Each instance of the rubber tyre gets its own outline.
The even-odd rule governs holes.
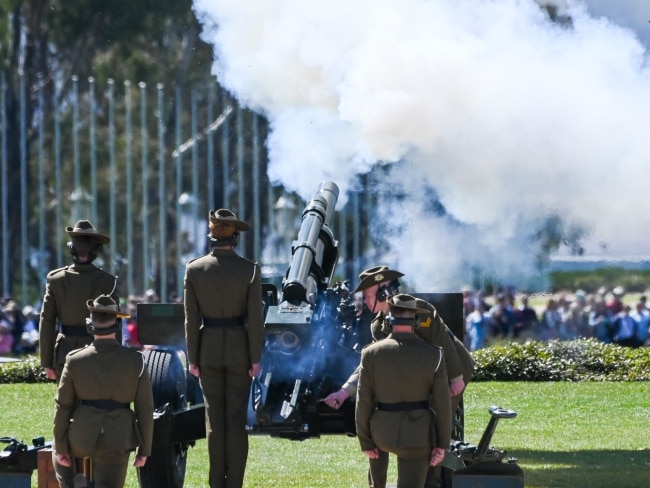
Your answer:
[[[186,404],[186,378],[184,368],[175,350],[156,349],[143,352],[151,381],[155,408],[159,408],[169,403],[173,409],[183,408]],[[144,467],[138,469],[138,480],[141,488],[183,488],[186,468],[188,446],[184,444],[175,444],[166,446],[154,448]]]

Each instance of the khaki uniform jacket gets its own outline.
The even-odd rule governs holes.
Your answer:
[[[466,383],[470,381],[474,371],[474,361],[470,353],[451,331],[440,316],[434,306],[424,300],[416,299],[416,307],[423,309],[427,309],[431,312],[420,318],[419,327],[415,329],[415,333],[423,339],[443,349],[446,368],[449,382],[462,377]],[[378,340],[387,336],[390,332],[390,328],[386,321],[386,316],[380,311],[372,321],[371,326],[373,337]],[[358,367],[346,381],[342,387],[352,396],[356,394],[359,372]]]
[[[440,447],[448,450],[451,438],[451,403],[446,370],[441,349],[410,333],[393,333],[385,339],[367,346],[362,352],[361,364],[355,412],[356,427],[362,451],[378,448],[388,453],[400,448]],[[375,409],[377,402],[384,403],[419,402],[430,401],[431,409],[421,409],[397,412]]]
[[[187,263],[184,284],[185,330],[189,362],[196,365],[219,366],[250,365],[260,361],[264,342],[263,306],[259,265],[236,254],[233,250],[221,249],[213,249],[210,253]],[[246,327],[207,327],[203,325],[203,317],[212,318],[228,318],[245,316]]]
[[[85,319],[90,316],[85,302],[104,294],[108,295],[113,291],[112,298],[119,303],[115,285],[116,277],[91,264],[75,264],[54,270],[48,273],[39,326],[41,366],[45,368],[53,368],[58,364],[63,364],[67,354],[71,351],[89,344],[92,340],[92,335],[72,336],[64,337],[61,333],[57,334],[57,323],[70,326],[86,327]]]
[[[98,438],[103,432],[106,452],[124,452],[136,449],[136,455],[150,456],[152,447],[154,402],[149,376],[142,354],[121,345],[115,339],[96,339],[91,345],[68,354],[55,398],[54,439],[56,453],[69,454],[75,457],[93,457]],[[82,400],[112,400],[117,402],[133,404],[133,410],[124,408],[108,410],[78,403]]]

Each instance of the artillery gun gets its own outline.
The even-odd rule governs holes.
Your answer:
[[[370,340],[368,321],[358,314],[346,280],[334,282],[339,247],[331,227],[339,191],[336,183],[325,181],[304,208],[298,237],[292,244],[290,265],[282,282],[281,294],[273,283],[263,283],[265,318],[265,341],[260,374],[252,383],[248,409],[248,430],[251,435],[268,435],[285,439],[302,440],[328,434],[355,435],[354,402],[350,398],[336,411],[321,401],[329,393],[338,390],[359,363],[361,350]],[[145,466],[137,469],[140,488],[183,488],[188,450],[199,439],[205,438],[205,409],[198,381],[187,370],[183,304],[177,303],[155,303],[137,305],[138,341],[147,346],[143,352],[151,380],[155,405],[153,451]],[[465,443],[462,403],[454,418],[453,441],[444,462],[443,480],[447,488],[482,487],[523,488],[523,474],[515,462],[502,463],[506,453],[488,446],[499,419],[517,415],[501,409],[491,410],[492,418],[478,447]],[[413,294],[434,304],[454,334],[463,340],[462,294],[458,293]],[[0,458],[0,476],[5,470],[2,464],[34,467],[34,451],[50,445],[40,444]]]

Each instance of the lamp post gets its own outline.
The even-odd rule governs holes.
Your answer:
[[[183,192],[177,199],[178,224],[177,237],[177,255],[178,259],[177,274],[177,293],[179,297],[182,296],[182,286],[185,263],[191,259],[199,255],[202,251],[205,240],[201,238],[200,226],[200,222],[197,214],[198,210],[198,201],[192,193]]]

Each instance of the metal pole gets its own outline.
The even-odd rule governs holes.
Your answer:
[[[198,169],[198,144],[195,142],[192,146],[192,194],[195,200],[195,203],[192,208],[193,226],[194,224],[193,235],[198,241],[201,233],[199,227],[199,210],[201,199],[199,194]],[[191,90],[191,122],[192,140],[197,141],[199,136],[197,114],[197,94],[195,90]],[[198,248],[199,242],[194,242],[196,248]]]
[[[3,70],[0,74],[1,95],[0,93],[0,106],[2,125],[2,152],[0,162],[2,169],[2,185],[1,189],[2,197],[2,236],[8,236],[8,188],[7,177],[8,173],[7,150],[7,129],[6,106],[6,82],[5,73]],[[2,261],[3,277],[2,275],[3,290],[9,290],[9,269],[8,239],[2,238]]]
[[[168,298],[167,285],[167,267],[166,252],[167,248],[166,243],[166,198],[164,144],[164,92],[162,83],[157,83],[158,97],[158,128],[159,172],[159,255],[160,289],[160,297],[161,301],[166,302]]]
[[[97,186],[96,153],[95,122],[96,112],[95,89],[95,81],[93,77],[88,78],[89,85],[90,107],[90,161],[91,195],[92,199],[91,204],[91,221],[97,226]]]
[[[46,207],[45,176],[44,172],[45,164],[45,155],[44,142],[45,136],[44,117],[43,113],[44,107],[44,100],[43,77],[39,73],[38,100],[39,109],[38,130],[38,157],[39,161],[38,168],[38,203],[39,210],[38,243],[38,265],[39,287],[43,287],[47,273],[45,255],[45,240],[46,236],[45,229],[46,216],[45,211]]]
[[[244,176],[245,172],[244,165],[244,151],[243,118],[243,110],[240,104],[238,102],[237,115],[237,164],[238,196],[238,215],[240,215],[242,219],[247,220],[245,200],[245,183]],[[241,237],[240,245],[243,253],[246,253],[246,234],[244,233]]]
[[[181,207],[179,197],[182,192],[182,151],[176,151],[175,161],[176,167],[176,191],[175,195],[176,209],[175,219],[176,229],[177,277],[176,290],[179,298],[183,296],[183,285],[184,269],[181,262],[182,256],[182,233],[180,230],[180,223]],[[177,87],[175,92],[176,124],[176,147],[180,147],[182,140],[182,101],[180,88]]]
[[[208,209],[215,209],[214,203],[215,197],[215,184],[214,180],[215,176],[214,151],[214,131],[207,132],[207,198]],[[214,114],[215,94],[215,84],[210,84],[208,95],[207,117],[208,125],[212,123]]]
[[[132,174],[132,114],[130,82],[127,79],[124,83],[125,91],[125,122],[126,134],[125,149],[126,183],[127,187],[126,192],[126,217],[127,223],[126,227],[127,257],[127,282],[128,294],[134,294],[134,269],[135,267],[133,249],[133,185],[131,176]]]
[[[257,260],[261,260],[261,221],[260,217],[261,213],[260,188],[259,176],[260,174],[260,164],[258,122],[258,115],[255,113],[251,113],[252,119],[252,135],[253,153],[252,157],[253,171],[253,228],[254,246],[253,259]]]
[[[60,80],[57,80],[56,88],[54,92],[54,98],[53,102],[54,106],[55,154],[55,197],[58,204],[55,208],[56,234],[56,256],[57,268],[63,266],[63,253],[61,244],[63,240],[63,233],[62,213],[63,209],[62,184],[62,171],[61,148],[61,134],[59,104],[59,98]]]
[[[143,281],[142,285],[146,291],[149,286],[150,268],[149,245],[148,203],[148,185],[147,148],[148,144],[147,131],[146,104],[146,82],[139,82],[140,94],[141,122],[141,149],[142,207],[141,211],[142,221],[142,243]]]
[[[72,76],[73,90],[73,95],[72,99],[73,111],[73,154],[74,176],[74,194],[78,194],[81,198],[81,182],[79,158],[79,139],[78,135],[79,129],[79,116],[78,93],[78,76]],[[80,213],[80,198],[76,198],[73,202],[73,209],[72,220],[75,221],[81,218]],[[86,220],[89,216],[83,216]],[[98,225],[95,221],[93,225]]]
[[[27,265],[29,245],[27,234],[27,146],[26,97],[26,82],[23,72],[20,75],[20,97],[21,101],[20,110],[20,143],[21,153],[20,157],[21,191],[21,281],[22,285],[21,296],[21,304],[27,304]]]
[[[114,97],[114,79],[108,79],[108,121],[109,143],[110,186],[109,203],[109,226],[111,239],[110,244],[110,264],[109,268],[112,273],[115,273],[116,264],[116,242],[117,238],[116,225],[116,185],[117,175],[115,147],[116,142],[115,138]]]
[[[223,126],[222,137],[222,174],[223,196],[223,202],[222,204],[223,208],[230,208],[229,188],[230,184],[229,171],[230,160],[229,147],[229,124],[225,123]],[[224,112],[228,105],[229,97],[227,92],[223,89],[222,94],[223,106]]]

